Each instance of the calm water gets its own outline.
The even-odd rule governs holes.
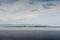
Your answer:
[[[0,40],[60,40],[60,28],[0,28]]]

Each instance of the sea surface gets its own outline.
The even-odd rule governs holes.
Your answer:
[[[0,40],[60,40],[60,28],[0,28]]]

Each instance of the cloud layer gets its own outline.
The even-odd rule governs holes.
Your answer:
[[[59,14],[60,13],[60,4],[59,5],[60,1],[59,0],[0,0],[0,23],[4,24],[3,23],[7,23],[8,24],[8,23],[11,23],[12,24],[12,23],[14,24],[14,23],[21,24],[22,23],[22,24],[43,24],[43,25],[46,24],[46,25],[55,25],[55,24],[57,25],[58,24],[60,25],[60,22],[58,23],[58,20],[59,18],[56,17],[60,17],[60,14]],[[50,19],[53,19],[50,21]],[[59,16],[57,14],[59,14]],[[54,21],[55,20],[55,21]],[[57,24],[56,24],[57,23]]]

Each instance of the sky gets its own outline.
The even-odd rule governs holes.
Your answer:
[[[0,24],[34,24],[45,25],[56,26],[60,26],[60,0],[0,0]]]

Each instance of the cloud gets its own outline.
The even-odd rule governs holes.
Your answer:
[[[3,0],[3,3],[1,4],[0,9],[1,11],[9,12],[12,13],[12,12],[24,11],[26,10],[32,8],[33,10],[36,9],[37,7],[41,9],[42,7],[46,9],[49,9],[52,8],[57,5],[54,2],[52,3],[52,2],[48,3],[47,2],[38,2],[38,3],[36,3],[35,5],[31,5],[29,4],[30,1],[33,1],[34,2],[34,0],[25,0],[25,1],[24,0],[6,0],[4,1],[4,0]],[[44,0],[35,0],[35,1],[44,1]],[[53,0],[45,0],[45,1],[53,1]],[[12,3],[9,3],[9,2],[12,2]],[[56,0],[54,0],[55,2]],[[5,1],[7,1],[5,2]],[[37,6],[35,7],[35,6]],[[34,9],[33,8],[34,8]]]
[[[23,2],[22,5],[20,2],[16,2],[12,4],[7,4],[9,3],[5,4],[7,3],[2,3],[0,7],[0,9],[4,10],[8,12],[12,12],[20,8],[23,8],[24,6]]]
[[[29,21],[36,17],[41,16],[45,15],[44,14],[40,14],[40,12],[32,12],[28,10],[28,11],[23,12],[20,14],[21,13],[15,14],[9,14],[5,15],[7,14],[4,15],[3,13],[0,13],[0,19],[2,19],[4,21]]]
[[[30,4],[35,4],[41,2],[53,2],[60,1],[60,0],[30,0],[29,3]]]
[[[51,9],[54,5],[55,6],[57,5],[53,3],[45,3],[47,4],[42,4],[43,8],[47,9]]]
[[[21,23],[35,23],[35,22],[37,23],[37,22],[39,23],[41,21],[42,22],[43,21],[43,23],[47,20],[48,23],[48,20],[47,19],[48,19],[47,17],[51,17],[51,16],[49,16],[50,14],[52,15],[53,14],[54,15],[57,15],[53,13],[58,13],[58,12],[60,13],[60,4],[59,4],[60,2],[57,1],[57,0],[6,0],[4,1],[4,0],[2,0],[2,3],[0,3],[1,5],[0,5],[0,23],[2,21],[3,24],[5,22],[5,23],[14,23],[17,22],[20,23],[21,22]],[[33,1],[31,5],[30,2]],[[45,20],[45,21],[42,20]],[[44,19],[43,18],[44,17]],[[46,20],[45,19],[46,18]],[[37,20],[39,20],[37,21]],[[50,22],[50,20],[49,21]],[[33,21],[31,22],[31,21]],[[0,1],[1,2],[1,1]],[[48,14],[49,14],[49,15]],[[41,19],[40,19],[41,18]],[[39,21],[39,22],[38,22]]]

